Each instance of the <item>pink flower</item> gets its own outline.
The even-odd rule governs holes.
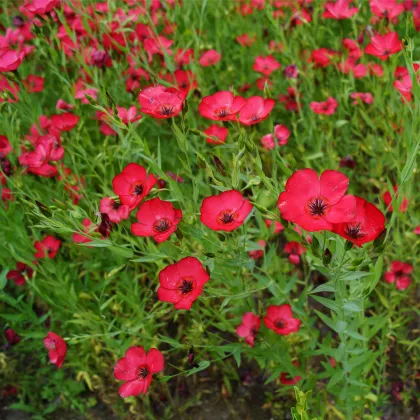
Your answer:
[[[304,246],[300,243],[295,241],[291,241],[284,245],[284,251],[287,255],[288,253],[288,258],[291,263],[297,266],[300,262],[300,256],[306,251]]]
[[[261,138],[261,143],[264,148],[268,150],[271,150],[275,148],[275,143],[273,134],[270,133],[265,135]]]
[[[265,99],[261,97],[257,96],[252,96],[246,100],[245,105],[241,109],[239,113],[239,122],[244,125],[248,126],[251,125],[256,124],[266,119],[269,115],[275,104],[275,101],[272,99]]]
[[[266,76],[268,76],[274,71],[280,68],[281,64],[272,56],[270,55],[265,57],[261,56],[256,57],[254,62],[253,69],[255,71],[261,73]]]
[[[350,98],[354,99],[355,100],[351,103],[354,105],[359,105],[360,102],[363,102],[367,104],[372,104],[373,102],[373,96],[371,93],[355,92],[351,94],[350,93]]]
[[[130,211],[130,206],[124,205],[109,197],[107,197],[100,200],[100,213],[106,213],[112,223],[118,223],[122,220],[124,220],[128,218]]]
[[[251,312],[248,312],[243,315],[242,320],[242,324],[237,327],[236,332],[239,337],[244,337],[246,343],[253,347],[254,347],[254,342],[257,334],[260,327],[261,322],[260,318]]]
[[[397,260],[391,263],[391,269],[385,273],[384,278],[387,283],[396,283],[396,288],[399,290],[404,290],[409,287],[411,282],[410,275],[413,271],[413,266],[410,264],[401,262]]]
[[[53,332],[48,332],[47,336],[43,340],[44,345],[48,350],[48,355],[51,363],[56,365],[58,369],[62,367],[66,354],[67,350],[67,346],[64,340],[59,336]]]
[[[114,369],[114,377],[118,380],[126,381],[119,389],[120,397],[125,398],[131,396],[136,396],[140,394],[145,394],[152,381],[152,375],[161,371],[164,369],[164,358],[161,352],[155,348],[151,348],[147,354],[142,346],[137,347],[133,346],[127,350],[124,357],[119,360]]]
[[[199,62],[201,66],[206,67],[211,66],[216,64],[221,60],[222,54],[218,52],[215,50],[209,50],[202,54],[199,60]]]
[[[338,19],[338,20],[350,18],[351,17],[358,12],[359,9],[356,7],[349,7],[351,0],[338,0],[334,3],[329,2],[325,5],[325,9],[323,13],[322,17],[332,19]]]
[[[276,137],[279,146],[283,146],[287,144],[290,136],[290,132],[288,128],[285,126],[281,124],[277,124],[274,128],[275,137]]]
[[[401,41],[398,36],[397,32],[390,32],[384,35],[376,35],[371,38],[371,42],[366,46],[365,51],[368,54],[373,55],[377,57],[382,60],[386,60],[389,56],[398,52],[402,50],[403,46]]]
[[[335,113],[338,106],[338,102],[332,97],[330,97],[324,102],[312,102],[310,103],[310,107],[312,111],[318,114],[331,115]]]

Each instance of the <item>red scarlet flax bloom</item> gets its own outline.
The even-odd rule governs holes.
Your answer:
[[[45,258],[47,257],[51,259],[55,257],[62,242],[50,235],[45,237],[42,241],[36,241],[34,245],[37,252],[34,254],[35,258]]]
[[[359,247],[366,243],[373,241],[380,235],[385,228],[385,217],[382,212],[373,205],[362,198],[356,196],[356,212],[354,218],[348,222],[336,224],[333,225],[333,231]]]
[[[256,124],[266,119],[269,115],[275,104],[275,101],[272,99],[265,99],[258,96],[254,96],[247,99],[245,104],[240,111],[239,116],[239,122],[244,125],[248,126],[251,125]]]
[[[280,194],[278,201],[278,207],[284,219],[295,223],[307,231],[331,230],[334,223],[341,223],[350,222],[353,218],[356,212],[356,200],[354,196],[350,195],[345,195],[349,182],[348,178],[340,172],[332,170],[327,170],[322,173],[320,179],[314,170],[310,169],[302,169],[294,173],[288,180],[286,184],[286,190]]]
[[[158,85],[159,86],[146,88],[139,93],[138,100],[141,107],[141,112],[150,115],[155,118],[160,119],[167,119],[176,116],[180,113],[185,97],[177,90],[173,88],[168,88]]]
[[[186,257],[178,262],[168,266],[159,273],[159,278],[160,286],[158,290],[158,298],[162,301],[174,304],[175,309],[183,309],[190,310],[193,303],[201,293],[206,282],[211,278],[202,265],[199,260],[193,257]]]
[[[253,347],[254,347],[254,342],[257,334],[260,327],[261,322],[260,318],[251,312],[248,312],[243,315],[242,320],[242,324],[237,327],[236,332],[239,337],[244,337],[246,343]]]
[[[272,305],[268,307],[266,316],[264,318],[264,322],[267,327],[273,330],[280,335],[288,335],[299,330],[301,321],[293,317],[292,309],[289,304],[285,304],[278,306],[276,305]]]
[[[51,363],[56,365],[58,369],[61,368],[63,364],[66,354],[67,350],[67,346],[64,340],[59,336],[53,332],[49,332],[43,341],[44,345],[48,350],[48,355]]]
[[[377,57],[382,60],[386,60],[389,56],[398,52],[402,50],[402,43],[398,36],[397,32],[389,32],[388,34],[382,35],[376,35],[371,38],[371,42],[366,46],[365,51],[368,54],[373,55]]]
[[[404,290],[409,287],[411,282],[410,275],[413,271],[413,267],[411,264],[402,262],[397,260],[392,262],[390,271],[386,272],[384,276],[386,282],[391,283],[396,283],[396,288],[399,290]]]
[[[121,203],[128,206],[131,210],[139,205],[145,196],[147,196],[157,181],[153,174],[148,175],[144,167],[135,163],[131,163],[126,166],[122,172],[114,177],[112,181],[114,192],[119,196]]]
[[[219,91],[212,95],[203,98],[198,108],[200,114],[204,117],[212,120],[227,121],[236,119],[236,115],[246,103],[245,99],[239,96],[235,96],[229,91]]]
[[[134,235],[139,236],[152,236],[158,244],[165,241],[176,231],[178,223],[179,223],[182,217],[182,211],[174,208],[170,202],[160,200],[159,198],[154,198],[154,199],[144,202],[140,207],[136,215],[138,222],[131,225],[131,229]]]
[[[246,218],[251,211],[253,207],[251,203],[241,195],[241,193],[235,190],[222,192],[219,196],[212,196],[204,199],[200,211],[200,218],[201,222],[211,229],[214,230],[231,231],[237,228],[243,224]]]
[[[146,394],[148,388],[152,380],[152,374],[160,372],[164,369],[164,358],[162,354],[159,350],[152,348],[147,354],[142,346],[137,347],[133,346],[127,350],[124,357],[120,359],[114,368],[114,377],[118,380],[126,381],[119,389],[120,397],[125,398],[131,396],[136,396],[140,394]]]

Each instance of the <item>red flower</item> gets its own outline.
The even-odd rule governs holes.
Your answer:
[[[84,235],[79,233],[73,233],[72,238],[73,242],[78,243],[88,243],[92,241],[91,239]],[[94,227],[96,231],[96,227],[93,223],[89,218],[85,218],[82,223],[83,227],[84,226],[83,230],[85,234],[89,234]]]
[[[45,79],[43,77],[39,77],[31,74],[29,74],[26,80],[23,80],[23,83],[26,88],[28,92],[33,93],[38,92],[42,92],[44,88],[44,83]]]
[[[354,99],[355,100],[351,103],[354,105],[358,105],[361,102],[363,102],[367,104],[372,104],[373,102],[373,97],[371,93],[357,92],[353,92],[355,93],[350,94],[350,98]]]
[[[392,212],[393,208],[391,204],[392,202],[392,197],[391,193],[388,191],[383,194],[383,200],[389,211]],[[399,209],[399,211],[404,212],[408,211],[407,210],[408,204],[408,200],[404,197]],[[395,194],[395,198],[398,198],[398,193],[397,195],[398,187],[399,186],[394,185],[393,188]]]
[[[329,2],[325,5],[325,9],[322,16],[323,18],[336,19],[340,20],[352,17],[353,15],[357,13],[359,9],[356,7],[349,8],[350,0],[338,0],[334,3]]]
[[[266,119],[269,115],[275,104],[275,101],[272,99],[265,99],[261,97],[257,96],[252,96],[246,100],[245,105],[241,109],[239,115],[239,122],[244,125],[248,126],[251,125],[256,124]]]
[[[181,111],[185,97],[177,90],[173,88],[167,88],[158,84],[158,86],[147,88],[139,92],[138,99],[141,108],[140,112],[150,115],[155,118],[162,119],[170,118],[178,115]]]
[[[204,67],[211,66],[216,64],[221,60],[222,54],[218,52],[215,50],[209,50],[202,54],[199,60],[200,65]]]
[[[18,344],[21,340],[21,338],[13,329],[9,328],[7,329],[6,329],[4,334],[9,345],[14,345]]]
[[[100,200],[100,212],[108,215],[110,221],[114,223],[118,223],[122,220],[124,220],[128,218],[130,211],[129,206],[120,203],[111,198],[107,197]]]
[[[119,389],[120,397],[125,398],[131,396],[136,396],[140,394],[146,394],[147,390],[151,383],[153,374],[162,371],[164,368],[164,358],[161,352],[155,348],[151,348],[147,354],[142,346],[137,347],[133,346],[126,350],[125,356],[118,361],[114,369],[114,377],[118,380],[126,381]]]
[[[333,231],[359,247],[364,244],[373,241],[382,233],[385,228],[385,217],[381,211],[372,204],[361,198],[356,196],[356,213],[353,219],[349,222],[336,224],[333,225]]]
[[[194,50],[192,49],[185,49],[187,50],[178,49],[178,50],[175,55],[175,63],[179,66],[181,67],[189,64],[191,60],[194,56]]]
[[[413,231],[413,233],[417,234],[415,235],[420,235],[420,225],[418,225],[418,227],[417,225]]]
[[[67,346],[64,340],[59,336],[53,332],[48,332],[47,336],[43,340],[44,345],[48,350],[48,355],[51,363],[56,365],[58,369],[61,368],[63,364],[66,354],[67,350]]]
[[[368,54],[373,55],[377,57],[382,60],[386,60],[389,56],[398,52],[402,50],[402,43],[398,36],[397,32],[389,32],[388,34],[382,35],[376,35],[371,38],[371,43],[366,46],[365,51]]]
[[[0,159],[8,155],[13,149],[7,137],[5,136],[0,135]]]
[[[59,1],[60,0],[29,0],[31,1],[25,3],[23,7],[28,11],[33,14],[37,14],[42,15],[48,13],[56,6]]]
[[[239,337],[244,337],[246,343],[253,347],[254,347],[254,341],[259,330],[261,322],[260,317],[256,316],[253,312],[246,312],[242,317],[242,324],[236,328],[236,332]]]
[[[266,76],[268,76],[274,71],[280,68],[281,64],[272,56],[270,55],[265,57],[261,56],[256,57],[254,62],[253,69],[255,71],[261,73]]]
[[[369,74],[372,75],[379,77],[382,77],[384,72],[383,68],[380,64],[372,63],[368,63]]]
[[[384,276],[385,281],[389,283],[396,283],[396,288],[399,290],[404,290],[409,287],[411,282],[410,275],[413,270],[413,266],[410,264],[401,262],[397,260],[392,262],[390,271],[386,272]]]
[[[20,66],[25,55],[24,51],[18,52],[20,51],[10,50],[6,48],[0,48],[0,72],[10,72],[16,70]]]
[[[241,45],[244,46],[249,47],[255,42],[256,38],[254,37],[252,37],[252,38],[246,33],[243,34],[236,37],[236,41]]]
[[[154,198],[143,203],[140,207],[136,215],[138,222],[131,225],[131,229],[133,234],[137,236],[152,236],[156,242],[160,243],[168,240],[171,234],[175,232],[182,217],[182,211],[174,208],[170,202],[160,200],[159,198]]]
[[[280,378],[280,382],[284,385],[294,385],[302,379],[302,377],[300,376],[290,377],[288,373],[286,372],[282,372]],[[298,362],[297,361],[293,361],[292,364],[297,367],[299,366]]]
[[[158,289],[158,299],[162,301],[174,304],[175,309],[183,309],[190,310],[193,303],[201,293],[206,282],[211,278],[202,265],[199,260],[193,257],[186,257],[176,263],[168,266],[159,273],[159,279],[160,285]]]
[[[310,62],[314,62],[317,66],[322,67],[326,67],[330,64],[332,59],[337,53],[334,51],[324,48],[319,48],[321,49],[313,50],[311,56],[309,60]]]
[[[63,110],[71,110],[75,107],[74,106],[65,102],[64,100],[60,99],[59,99],[56,104],[56,109]]]
[[[226,138],[228,134],[228,129],[224,127],[221,127],[215,124],[211,124],[205,131],[204,129],[204,133],[210,136],[216,137],[218,140],[215,139],[211,137],[206,138],[206,142],[212,144],[221,144],[225,143]]]
[[[232,231],[242,225],[253,207],[251,203],[241,195],[241,193],[235,190],[221,192],[221,195],[208,197],[203,200],[200,211],[200,221],[212,230]]]
[[[131,163],[126,166],[122,172],[114,177],[112,181],[114,192],[119,196],[121,203],[129,207],[130,211],[139,205],[143,198],[148,195],[150,191],[156,183],[156,179],[153,174],[148,175],[144,167],[135,163]]]
[[[261,138],[261,143],[263,147],[267,150],[271,150],[275,148],[275,143],[273,134],[270,133],[265,135]]]
[[[315,171],[311,169],[302,169],[294,173],[288,180],[286,184],[286,191],[281,193],[278,200],[278,206],[282,216],[286,220],[293,222],[308,231],[331,230],[333,227],[333,223],[341,223],[350,222],[356,213],[356,200],[354,196],[349,195],[345,195],[349,182],[348,178],[343,174],[337,171],[331,170],[327,170],[322,173],[320,179]]]
[[[363,54],[358,42],[348,38],[347,38],[342,41],[344,48],[348,50],[348,57],[356,60],[360,58]]]
[[[264,254],[264,249],[266,245],[266,241],[262,240],[259,240],[258,243],[261,249],[256,249],[248,252],[249,257],[255,259],[261,258]]]
[[[79,116],[74,115],[71,113],[64,113],[62,114],[52,115],[50,119],[53,126],[60,132],[66,132],[72,130],[77,124],[80,118]]]
[[[304,246],[300,243],[295,241],[291,241],[284,245],[284,251],[287,255],[288,253],[288,258],[291,263],[297,266],[300,262],[300,255],[301,255],[306,251]]]
[[[16,266],[16,270],[12,270],[8,272],[7,277],[6,275],[7,280],[13,281],[17,286],[22,286],[26,283],[25,276],[25,272],[29,279],[31,279],[33,275],[33,269],[27,265],[21,262],[17,262]]]
[[[390,21],[399,15],[404,11],[404,5],[401,3],[397,4],[395,0],[370,0],[370,7],[373,14],[381,18],[386,18]]]
[[[274,132],[279,146],[283,146],[287,144],[290,136],[290,133],[289,129],[285,126],[281,124],[277,124],[274,128]]]
[[[279,306],[275,305],[272,305],[268,307],[266,316],[264,318],[264,322],[267,327],[273,330],[278,334],[283,335],[288,335],[299,330],[301,321],[293,317],[292,309],[289,304],[284,304]]]
[[[330,97],[324,102],[311,102],[310,105],[311,110],[318,114],[331,115],[335,113],[338,106],[338,102],[332,97]]]
[[[283,225],[279,222],[277,221],[273,221],[269,219],[264,219],[264,222],[267,227],[271,230],[271,226],[272,226],[274,222],[274,233],[277,234],[284,230],[284,229]]]
[[[37,251],[34,256],[37,258],[45,258],[47,257],[51,259],[55,257],[61,245],[61,241],[49,235],[45,237],[42,241],[36,241],[34,246]]]
[[[246,103],[245,99],[239,96],[234,97],[231,91],[220,91],[210,96],[204,97],[200,103],[198,109],[201,115],[206,118],[213,120],[227,121],[236,119],[236,115]]]

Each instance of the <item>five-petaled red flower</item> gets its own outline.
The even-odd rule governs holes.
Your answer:
[[[159,119],[167,119],[178,115],[181,111],[185,96],[175,88],[169,88],[159,85],[158,86],[147,88],[139,92],[138,100],[141,107],[140,111],[153,117]]]
[[[25,274],[27,275],[29,279],[31,279],[33,275],[33,269],[27,265],[21,262],[17,262],[16,265],[16,270],[10,270],[6,276],[7,280],[13,281],[17,286],[23,286],[26,282],[25,278]]]
[[[64,340],[59,336],[53,332],[48,332],[47,336],[43,340],[44,345],[48,350],[48,355],[51,363],[56,365],[58,369],[61,368],[63,364],[66,354],[67,350],[67,346]]]
[[[401,41],[398,36],[397,32],[390,32],[384,35],[376,35],[371,38],[370,43],[366,46],[365,51],[368,54],[373,55],[377,57],[382,60],[386,60],[389,56],[398,52],[402,50],[403,46]]]
[[[410,275],[413,271],[413,267],[411,264],[402,262],[397,260],[392,262],[390,271],[387,271],[384,276],[385,281],[389,283],[395,283],[398,290],[404,290],[409,287],[411,282]]]
[[[203,200],[200,211],[201,212],[200,217],[201,222],[211,229],[214,230],[231,231],[237,228],[243,224],[246,218],[251,211],[253,207],[251,203],[241,195],[241,193],[235,190],[230,190],[224,192],[217,196],[208,197]]]
[[[293,222],[308,231],[331,230],[333,227],[333,223],[341,223],[350,222],[353,218],[356,212],[356,200],[354,196],[350,195],[345,195],[349,182],[348,178],[342,173],[334,170],[327,170],[322,173],[320,179],[314,170],[310,169],[303,169],[295,172],[288,180],[286,184],[286,191],[281,193],[278,200],[278,206],[282,216],[286,220]]]
[[[212,144],[220,144],[224,143],[228,134],[228,129],[224,127],[221,127],[215,124],[211,124],[205,131],[204,129],[204,133],[211,137],[206,138],[206,142]]]
[[[238,119],[240,123],[247,126],[251,125],[256,124],[266,119],[269,115],[275,104],[275,101],[272,99],[265,99],[261,97],[257,96],[252,96],[246,100],[245,104],[240,110]]]
[[[118,380],[126,381],[119,389],[120,397],[125,398],[131,396],[136,396],[140,394],[146,394],[147,390],[151,383],[153,374],[160,372],[164,369],[164,358],[161,352],[155,348],[151,348],[147,354],[142,346],[136,347],[134,346],[127,349],[124,357],[119,360],[114,368],[114,377]]]
[[[277,305],[272,305],[268,307],[266,315],[264,318],[264,322],[267,327],[273,330],[278,334],[283,335],[288,335],[291,333],[297,332],[299,330],[301,322],[299,319],[293,318],[293,314],[290,305],[284,304],[279,306]]]
[[[381,211],[375,206],[372,203],[368,202],[362,198],[356,196],[356,212],[354,218],[348,222],[336,224],[333,225],[333,231],[359,247],[364,244],[373,241],[382,233],[385,228],[385,217]]]
[[[242,323],[236,328],[236,332],[239,337],[244,337],[246,343],[253,347],[254,347],[254,341],[260,327],[261,321],[260,317],[256,316],[253,312],[246,312],[242,317]]]
[[[130,210],[131,210],[138,206],[145,196],[147,196],[157,181],[153,174],[148,175],[144,167],[135,163],[130,163],[124,168],[122,172],[114,177],[112,181],[114,191],[119,197],[121,203],[128,206]]]
[[[203,98],[199,105],[198,110],[203,117],[213,120],[226,121],[235,120],[238,113],[245,104],[246,100],[239,96],[234,96],[232,92],[228,91],[219,91],[212,95]]]
[[[35,258],[51,258],[51,259],[55,257],[61,244],[61,241],[57,239],[50,235],[47,235],[43,240],[35,242],[34,246],[37,252],[34,254]]]
[[[109,219],[112,223],[118,223],[122,220],[127,219],[130,213],[130,209],[129,206],[123,204],[109,197],[107,197],[100,200],[100,213],[104,213],[108,215]]]
[[[193,303],[201,293],[206,282],[211,278],[197,258],[191,257],[187,257],[175,263],[164,268],[159,274],[159,279],[160,285],[158,289],[158,298],[162,301],[174,304],[175,309],[183,309],[190,310]]]
[[[182,217],[182,211],[174,208],[171,202],[163,201],[159,198],[154,198],[141,204],[136,216],[138,223],[133,223],[131,229],[134,235],[139,236],[152,236],[158,244],[165,241],[176,231],[178,223],[179,223]]]

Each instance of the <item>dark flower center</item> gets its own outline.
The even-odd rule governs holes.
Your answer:
[[[360,223],[356,225],[347,224],[347,225],[345,228],[345,234],[354,239],[360,239],[366,236],[366,234],[361,231],[361,225]]]
[[[386,49],[383,53],[383,56],[389,55],[390,54],[390,50]]]
[[[260,116],[258,115],[253,115],[250,117],[250,121],[256,121],[260,119]]]
[[[162,105],[160,109],[160,113],[165,116],[169,116],[173,114],[173,106],[171,105]]]
[[[250,331],[251,335],[255,337],[257,333],[257,331],[255,327],[252,327]]]
[[[227,116],[229,115],[229,111],[225,108],[222,108],[218,110],[215,113],[217,116],[222,118]]]
[[[310,214],[313,216],[323,216],[328,206],[327,205],[323,199],[321,198],[316,197],[310,201],[308,205]]]
[[[138,184],[140,185],[136,185],[134,189],[134,194],[137,195],[141,195],[143,192],[144,188],[142,184]]]
[[[221,217],[220,216],[220,221],[224,224],[228,224],[233,222],[234,220],[234,213],[232,213],[229,211],[224,211]]]
[[[279,318],[281,319],[277,319],[274,323],[275,327],[281,329],[285,328],[287,326],[287,322],[283,319]]]
[[[179,287],[180,292],[181,290],[182,295],[185,295],[193,291],[193,282],[185,279],[183,279],[181,284]]]
[[[149,370],[147,366],[143,366],[138,369],[137,376],[139,378],[145,379],[149,374]]]
[[[171,226],[171,222],[166,218],[162,218],[154,223],[153,228],[156,231],[160,233],[166,232],[170,227]]]
[[[120,203],[114,201],[112,205],[112,207],[114,210],[118,210],[121,205]]]

